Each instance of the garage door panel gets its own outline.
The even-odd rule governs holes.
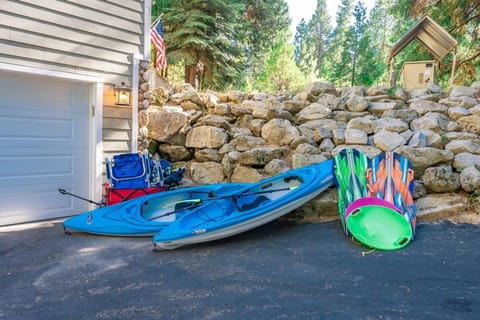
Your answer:
[[[28,109],[47,110],[54,112],[57,111],[59,112],[72,111],[71,101],[72,99],[72,92],[76,89],[71,85],[75,86],[75,82],[47,77],[18,75],[20,74],[3,72],[1,76],[2,91],[9,94],[4,96],[0,101],[0,106],[6,106],[20,110],[24,108]]]
[[[62,217],[88,210],[89,206],[87,202],[60,194],[57,188],[62,188],[88,198],[89,192],[89,126],[90,122],[89,109],[89,84],[57,79],[0,72],[0,204],[0,225]]]
[[[26,118],[14,117],[4,117],[0,116],[0,121],[4,121],[10,124],[8,128],[0,128],[0,137],[8,138],[27,139],[37,140],[44,138],[67,139],[72,139],[73,134],[72,129],[73,125],[71,120],[45,119]]]
[[[1,209],[5,211],[1,219],[8,220],[10,224],[39,220],[39,215],[44,219],[48,219],[70,215],[76,206],[85,204],[75,203],[78,201],[71,197],[60,195],[59,197],[59,193],[49,189],[45,191],[34,191],[30,190],[28,194],[23,192],[17,192],[5,193],[4,195],[9,197],[8,204]]]
[[[3,181],[11,179],[32,178],[46,178],[59,175],[73,175],[73,160],[71,155],[69,156],[8,156],[0,158],[0,174]]]

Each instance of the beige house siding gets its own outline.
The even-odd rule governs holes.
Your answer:
[[[145,59],[148,51],[145,47],[146,38],[144,21],[148,19],[151,0],[40,0],[2,0],[0,10],[0,62],[15,65],[93,76],[103,79],[104,84],[103,101],[103,147],[104,157],[116,153],[128,152],[132,149],[133,127],[132,110],[137,110],[136,102],[133,98],[133,107],[115,107],[113,98],[113,85],[123,83],[135,86],[135,59]],[[136,97],[136,87],[132,95]]]
[[[102,77],[106,83],[131,83],[133,55],[141,55],[144,51],[143,1],[125,0],[118,1],[76,0],[57,1],[53,0],[27,0],[17,1],[3,0],[0,15],[0,58],[5,62],[69,72],[85,73]]]

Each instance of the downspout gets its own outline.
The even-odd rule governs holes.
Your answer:
[[[149,61],[150,61],[150,40],[151,42],[150,36],[151,22],[150,24],[151,18],[151,0],[145,0],[144,11],[144,45],[143,56],[144,60]]]
[[[131,148],[131,152],[136,153],[138,150],[138,110],[139,78],[139,67],[141,56],[137,54],[132,54],[133,58],[132,87],[132,127]]]
[[[151,7],[151,0],[145,0],[144,3],[143,34],[144,32],[143,43],[143,54],[132,54],[133,65],[132,76],[132,129],[131,148],[131,152],[138,152],[138,134],[139,126],[138,122],[139,100],[139,85],[140,81],[139,76],[140,62],[143,60],[150,61],[150,35]]]

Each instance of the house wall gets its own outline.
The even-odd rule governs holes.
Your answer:
[[[150,0],[32,0],[2,0],[0,8],[0,62],[16,65],[94,76],[102,79],[105,84],[103,95],[103,114],[104,154],[130,152],[135,145],[131,139],[133,135],[127,130],[133,130],[136,115],[132,115],[132,110],[137,110],[137,101],[132,99],[133,103],[131,107],[115,107],[113,100],[113,84],[124,83],[134,88],[133,97],[138,94],[134,81],[138,67],[133,59],[148,59],[149,45],[145,50],[145,43],[148,39],[145,34],[149,27],[150,7]],[[147,29],[143,21],[148,21]]]
[[[92,0],[66,0],[62,1],[48,0],[23,0],[17,1],[3,0],[0,13],[0,57],[3,62],[76,73],[89,74],[102,77],[106,83],[122,83],[131,84],[133,54],[143,54],[144,38],[144,20],[143,1],[127,0],[108,0],[104,1]]]

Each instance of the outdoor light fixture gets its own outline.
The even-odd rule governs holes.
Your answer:
[[[115,104],[118,105],[130,105],[131,103],[131,91],[132,91],[131,87],[128,86],[127,87],[123,81],[120,86],[118,86],[114,85],[115,99]]]

